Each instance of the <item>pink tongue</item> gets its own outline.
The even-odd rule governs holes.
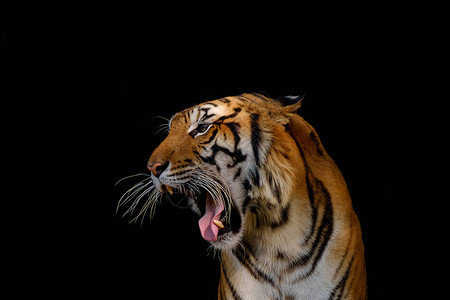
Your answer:
[[[222,202],[216,203],[214,202],[209,193],[206,193],[206,204],[205,211],[206,211],[204,216],[200,218],[199,223],[199,227],[203,238],[208,241],[217,241],[218,232],[219,228],[213,223],[213,220],[219,220],[221,214],[224,209],[224,206]]]

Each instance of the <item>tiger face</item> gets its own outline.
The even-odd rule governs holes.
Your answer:
[[[275,101],[256,94],[246,94],[236,97],[229,97],[203,103],[175,114],[169,122],[170,133],[151,155],[147,165],[157,194],[176,193],[188,196],[191,209],[200,216],[199,227],[202,237],[218,249],[233,248],[239,243],[248,224],[246,224],[253,185],[262,185],[259,172],[269,150],[274,136],[277,132],[286,132],[285,128],[289,114],[300,106],[290,107],[283,106]]]

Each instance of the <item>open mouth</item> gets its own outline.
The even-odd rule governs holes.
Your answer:
[[[202,237],[208,241],[216,241],[225,235],[231,232],[238,232],[240,227],[240,217],[238,212],[234,205],[231,205],[231,209],[226,210],[223,201],[218,201],[212,198],[211,194],[206,191],[204,191],[199,199],[201,199],[197,203],[203,215],[202,216],[199,221],[199,226]]]
[[[213,242],[220,240],[227,235],[239,232],[241,225],[241,218],[239,213],[234,204],[229,205],[221,199],[214,199],[212,195],[207,190],[203,189],[197,193],[187,192],[183,189],[175,188],[166,185],[164,188],[171,194],[180,194],[188,196],[192,200],[191,205],[196,205],[201,217],[198,222],[201,235],[205,240]]]

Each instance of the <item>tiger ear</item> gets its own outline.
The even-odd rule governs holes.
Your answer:
[[[283,104],[283,106],[273,113],[275,116],[275,120],[279,123],[285,126],[288,124],[291,118],[298,110],[301,106],[302,101],[304,97],[304,95],[300,95],[302,96],[287,96],[276,98],[274,99],[277,101]]]
[[[282,104],[287,107],[294,105],[298,105],[297,110],[300,108],[302,100],[303,100],[305,95],[298,95],[296,96],[284,96],[278,97],[274,99]],[[294,112],[296,112],[295,110]]]

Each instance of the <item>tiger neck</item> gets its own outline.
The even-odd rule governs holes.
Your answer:
[[[298,198],[292,198],[290,202],[283,206],[276,206],[269,210],[261,210],[248,216],[246,224],[252,224],[246,228],[242,243],[244,250],[254,257],[255,262],[259,262],[269,267],[279,268],[283,262],[287,262],[297,259],[301,254],[303,249],[301,245],[307,238],[308,234],[307,229],[309,227],[302,224],[309,224],[311,215],[306,207],[302,210],[302,204],[303,200]],[[272,219],[266,217],[271,214],[278,215]]]
[[[241,243],[242,247],[238,246],[233,250],[234,256],[253,257],[254,263],[259,263],[271,269],[275,273],[279,270],[290,265],[304,255],[308,248],[306,244],[311,243],[312,228],[316,227],[314,219],[324,210],[321,203],[315,203],[315,208],[311,204],[311,194],[310,189],[311,175],[299,149],[293,140],[282,136],[286,132],[279,132],[273,135],[273,142],[270,146],[264,161],[257,168],[251,169],[244,183],[244,187],[247,191],[247,197],[244,208],[245,219],[244,224],[244,235]]]
[[[269,163],[259,170],[259,184],[252,186],[249,193],[250,199],[246,215],[244,236],[242,242],[242,247],[237,247],[234,251],[235,256],[240,256],[239,252],[243,250],[245,255],[253,257],[255,263],[259,262],[270,268],[278,269],[283,266],[283,262],[287,263],[298,258],[302,251],[301,242],[306,240],[309,230],[308,226],[311,221],[311,209],[309,202],[306,185],[306,179],[301,170],[292,169],[287,164],[284,168],[278,163],[278,171],[273,168],[269,157]]]

